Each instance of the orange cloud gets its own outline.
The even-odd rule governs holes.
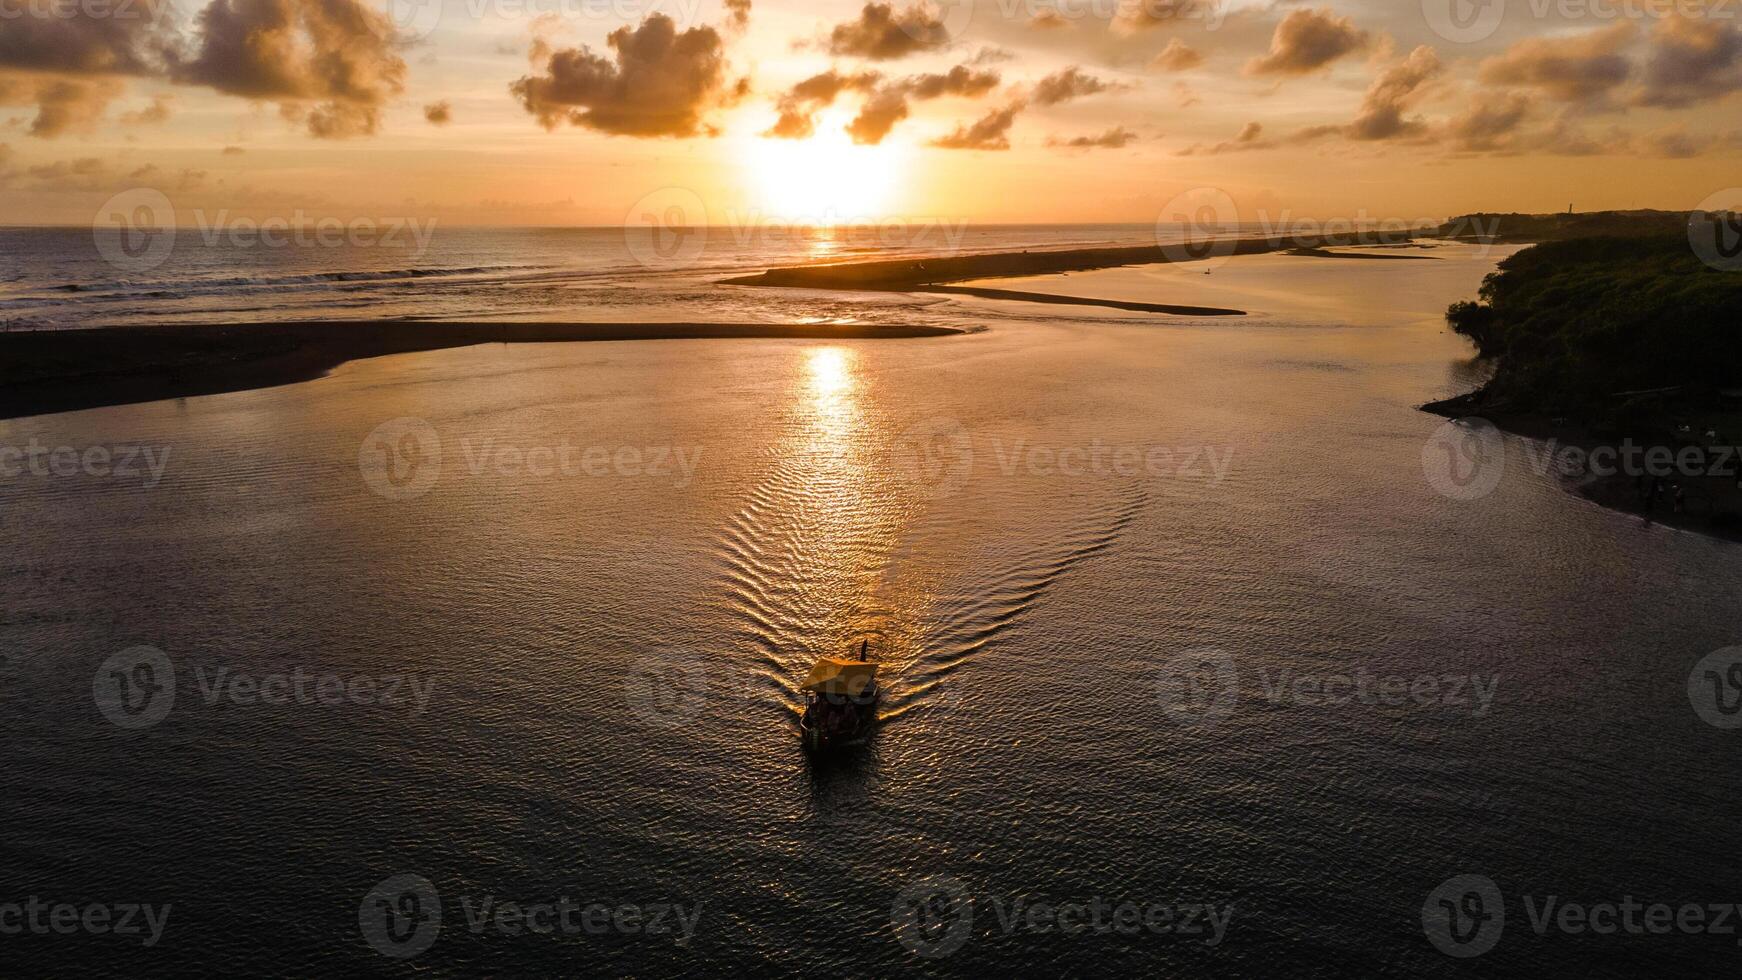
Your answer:
[[[890,4],[870,2],[863,7],[857,20],[836,26],[829,35],[827,49],[833,55],[866,58],[872,60],[892,60],[946,45],[951,39],[947,26],[928,8],[916,4],[897,14]]]
[[[1337,15],[1327,8],[1292,10],[1276,27],[1268,54],[1249,60],[1245,70],[1248,75],[1301,75],[1316,71],[1347,55],[1366,48],[1370,41],[1370,34],[1356,27],[1350,18]]]
[[[652,14],[637,29],[619,28],[608,35],[607,44],[616,53],[614,62],[583,47],[548,52],[543,74],[523,77],[509,86],[513,94],[544,128],[553,130],[563,122],[610,134],[648,138],[717,135],[718,129],[705,120],[710,111],[732,104],[748,92],[748,78],[728,85],[726,60],[720,34],[706,25],[678,33],[674,22],[664,14]]]
[[[1000,109],[994,110],[970,125],[960,126],[950,134],[932,141],[931,146],[948,149],[991,150],[1008,150],[1010,146],[1007,134],[1017,114],[1026,106],[1022,102],[1017,102]]]
[[[1538,89],[1554,99],[1565,102],[1589,102],[1601,99],[1628,79],[1632,67],[1622,51],[1636,35],[1631,23],[1621,22],[1609,28],[1570,38],[1528,38],[1517,43],[1501,54],[1483,61],[1479,69],[1479,78],[1486,84],[1523,86]]]

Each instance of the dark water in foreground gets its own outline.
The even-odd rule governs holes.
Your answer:
[[[0,423],[0,444],[153,449],[162,476],[22,475],[0,482],[0,735],[0,928],[8,902],[170,906],[158,943],[109,934],[0,934],[0,973],[177,976],[196,969],[268,975],[1164,975],[1201,976],[1714,975],[1738,962],[1735,935],[1535,933],[1526,902],[1715,904],[1739,900],[1737,734],[1702,722],[1687,693],[1694,662],[1738,639],[1742,570],[1738,548],[1590,507],[1531,469],[1526,444],[1510,440],[1498,488],[1469,502],[1435,492],[1422,460],[1439,423],[1411,406],[1474,382],[1435,311],[1472,290],[1490,261],[1449,255],[1441,265],[1325,262],[1325,290],[1396,310],[1385,324],[1352,327],[1273,314],[1230,325],[946,303],[935,314],[993,327],[970,337],[898,342],[703,341],[483,347],[357,362],[308,385]],[[806,759],[792,730],[809,661],[869,635],[890,679],[886,722],[862,750],[823,764]],[[1464,874],[1493,880],[1506,913],[1491,950],[1468,961],[1438,952],[1422,922],[1444,882]],[[496,912],[548,905],[581,927],[545,935]],[[407,874],[429,883],[420,906],[369,901],[372,888]],[[115,669],[157,695],[114,704]],[[1181,699],[1182,656],[1203,686]],[[925,898],[931,929],[906,929]]]

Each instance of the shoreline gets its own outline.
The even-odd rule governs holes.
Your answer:
[[[725,285],[876,291],[904,291],[970,280],[1040,276],[1136,265],[1184,263],[1226,257],[1296,250],[1307,257],[1359,257],[1325,251],[1330,248],[1357,246],[1394,246],[1415,243],[1415,234],[1402,231],[1394,240],[1370,235],[1227,239],[1192,244],[1125,246],[978,253],[913,259],[891,259],[771,268],[762,273],[720,280]],[[1205,251],[1205,255],[1178,255],[1183,251]]]
[[[1330,252],[1329,248],[1359,246],[1402,247],[1419,246],[1413,232],[1401,232],[1393,238],[1376,239],[1370,235],[1227,239],[1189,245],[1104,246],[1085,248],[980,253],[913,259],[878,260],[772,268],[761,273],[719,280],[719,285],[871,292],[886,291],[966,295],[986,299],[1098,307],[1185,317],[1228,317],[1249,315],[1247,311],[1227,308],[1133,302],[1067,295],[947,284],[990,279],[1036,277],[1141,265],[1188,263],[1212,258],[1281,253],[1317,258],[1394,259],[1432,259],[1428,256]]]
[[[1735,512],[1742,512],[1742,490],[1737,487],[1738,477],[1661,477],[1663,485],[1670,486],[1679,481],[1692,487],[1685,511],[1675,512],[1671,498],[1646,505],[1636,476],[1618,472],[1582,480],[1556,473],[1556,478],[1564,490],[1603,508],[1641,518],[1648,523],[1742,544],[1742,523],[1720,521],[1713,510],[1720,502]],[[1625,442],[1665,445],[1663,437],[1637,436],[1601,437],[1587,427],[1533,413],[1513,412],[1485,405],[1486,389],[1420,405],[1419,410],[1448,419],[1480,418],[1509,435],[1586,451]]]
[[[1058,294],[968,286],[935,285],[919,288],[914,291],[927,294],[964,295],[984,299],[1059,305],[1097,306],[1126,311],[1147,312],[1190,317],[1220,317],[1248,315],[1246,311],[1226,308],[1147,303],[1143,302],[1080,297]]]
[[[274,387],[318,379],[351,360],[496,343],[534,343],[741,338],[780,339],[901,339],[966,335],[971,330],[917,325],[734,323],[602,323],[382,320],[349,320],[225,325],[159,325],[0,333],[0,419],[14,419],[55,413]]]

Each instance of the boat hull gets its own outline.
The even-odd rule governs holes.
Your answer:
[[[801,739],[804,747],[811,752],[824,752],[862,742],[875,725],[880,692],[873,690],[866,695],[838,702],[822,699],[812,702],[800,716]]]

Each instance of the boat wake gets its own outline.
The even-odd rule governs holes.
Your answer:
[[[887,659],[883,720],[890,721],[918,710],[942,710],[961,704],[962,691],[950,682],[951,676],[1001,640],[1036,608],[1061,578],[1115,547],[1148,504],[1148,492],[1135,485],[1090,502],[1061,527],[1027,527],[1021,543],[994,539],[969,552],[975,556],[942,582],[928,582],[925,588],[931,599],[926,608],[908,623],[889,623],[883,632],[898,635],[911,632],[911,644],[896,646]],[[923,572],[893,567],[888,571],[895,581]],[[898,552],[896,559],[911,559],[923,546]],[[894,616],[895,608],[873,610],[880,615]]]
[[[729,646],[738,652],[734,676],[725,682],[755,702],[780,704],[795,725],[801,705],[797,684],[820,655],[844,655],[867,635],[880,656],[886,654],[883,641],[854,608],[853,597],[863,593],[868,570],[884,567],[894,534],[879,516],[897,512],[886,500],[866,499],[875,493],[851,467],[816,469],[814,458],[783,460],[724,525],[715,542],[717,602],[730,626]]]
[[[1149,491],[1140,484],[1107,483],[1069,494],[1041,495],[1046,505],[1026,520],[990,503],[973,483],[941,501],[916,501],[912,488],[865,461],[869,454],[852,438],[824,453],[803,451],[805,440],[789,441],[773,454],[767,475],[720,528],[713,543],[716,587],[712,601],[728,625],[727,644],[734,653],[722,683],[731,694],[779,711],[795,726],[804,700],[797,687],[818,657],[851,655],[866,638],[880,667],[885,722],[927,706],[942,708],[958,700],[951,676],[995,645],[1028,616],[1061,579],[1117,546],[1149,503]]]

